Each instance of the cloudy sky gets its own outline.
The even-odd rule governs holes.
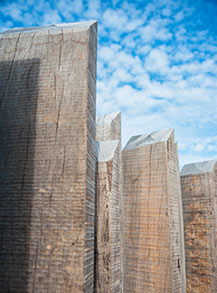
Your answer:
[[[108,1],[92,0],[88,1],[74,0],[47,1],[43,0],[24,0],[8,1],[0,0],[0,30],[3,31],[13,27],[35,26],[66,22],[73,22],[97,19],[99,24],[98,41],[97,106],[98,115],[120,110],[122,112],[123,140],[124,145],[132,135],[142,134],[170,127],[174,128],[180,156],[180,165],[203,160],[217,158],[217,4],[217,0],[144,0],[124,1],[112,0]]]

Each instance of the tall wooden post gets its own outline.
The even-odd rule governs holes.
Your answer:
[[[172,292],[185,292],[185,270],[184,245],[182,219],[182,211],[181,192],[176,143],[174,141],[174,132],[171,128],[166,130],[152,133],[147,135],[139,135],[131,138],[122,152],[123,174],[124,224],[124,289],[126,293],[139,292]]]
[[[44,27],[17,29],[0,34],[0,196],[0,236],[1,240],[0,257],[0,285],[2,292],[86,292],[93,292],[95,192],[95,144],[96,44],[97,26],[96,22],[55,25]]]
[[[121,169],[121,116],[120,112],[104,115],[96,118],[96,139],[98,142],[97,170],[96,211],[96,266],[96,277],[95,282],[96,292],[122,292],[122,275],[123,271],[122,264],[122,206]]]
[[[187,293],[191,292],[212,293],[217,292],[217,160],[211,160],[213,161],[208,161],[185,165],[182,170],[181,177],[183,204],[185,241],[186,261]]]

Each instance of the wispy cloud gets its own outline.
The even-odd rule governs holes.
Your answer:
[[[38,2],[17,0],[9,3],[2,1],[0,15],[1,31],[16,26],[46,25],[52,23],[69,22],[92,19],[98,19],[99,23],[97,103],[98,114],[103,114],[113,111],[121,110],[123,115],[123,138],[124,144],[131,135],[148,132],[168,127],[174,127],[179,145],[181,165],[197,160],[217,157],[217,142],[216,135],[217,111],[217,22],[213,16],[217,10],[217,4],[213,1],[200,0],[196,1],[184,0],[166,0],[138,1],[134,2],[121,0],[106,1],[94,0],[85,1],[77,0],[61,0],[56,2],[39,0]]]

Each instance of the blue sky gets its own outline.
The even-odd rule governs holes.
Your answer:
[[[40,0],[36,1],[30,0],[0,1],[0,31],[15,27],[46,25],[55,23],[83,21],[97,19],[99,23],[98,32],[98,61],[97,84],[97,111],[99,115],[120,110],[122,114],[123,126],[123,144],[133,135],[142,134],[170,127],[174,128],[179,150],[180,165],[210,159],[217,158],[217,16],[217,0],[200,0],[192,1],[188,0],[128,1],[120,1],[116,0],[104,1],[95,0],[85,1],[76,0],[44,1]]]

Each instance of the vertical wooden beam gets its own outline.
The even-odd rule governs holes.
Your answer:
[[[119,156],[120,150],[120,143],[117,139],[112,141],[102,141],[98,143],[98,152],[97,175],[97,227],[96,264],[96,292],[121,292],[121,246],[120,213],[120,171],[119,173],[120,160]]]
[[[186,262],[187,292],[217,292],[217,163],[216,159],[211,161],[208,161],[185,165],[182,170],[181,175],[181,179],[183,203],[185,240]]]
[[[10,292],[93,292],[93,283],[95,196],[95,133],[96,59],[96,42],[97,26],[96,22],[82,23],[55,25],[45,27],[17,29],[0,34],[0,202],[0,236],[1,240],[0,261],[0,277],[1,291]]]
[[[121,169],[121,112],[117,112],[102,116],[96,118],[96,140],[98,141],[98,145],[97,182],[97,207],[96,211],[97,215],[96,230],[96,281],[95,279],[96,292],[122,292],[122,276],[123,272],[122,261],[122,206]]]
[[[124,223],[124,292],[185,292],[185,273],[183,232],[181,222],[181,211],[180,207],[181,203],[181,191],[178,166],[176,145],[174,141],[174,133],[172,129],[166,129],[166,130],[145,135],[136,136],[131,138],[122,153],[123,171],[123,187],[124,209],[125,212]]]
[[[96,141],[115,140],[120,140],[121,143],[121,112],[114,112],[103,116],[97,116],[96,119]]]

